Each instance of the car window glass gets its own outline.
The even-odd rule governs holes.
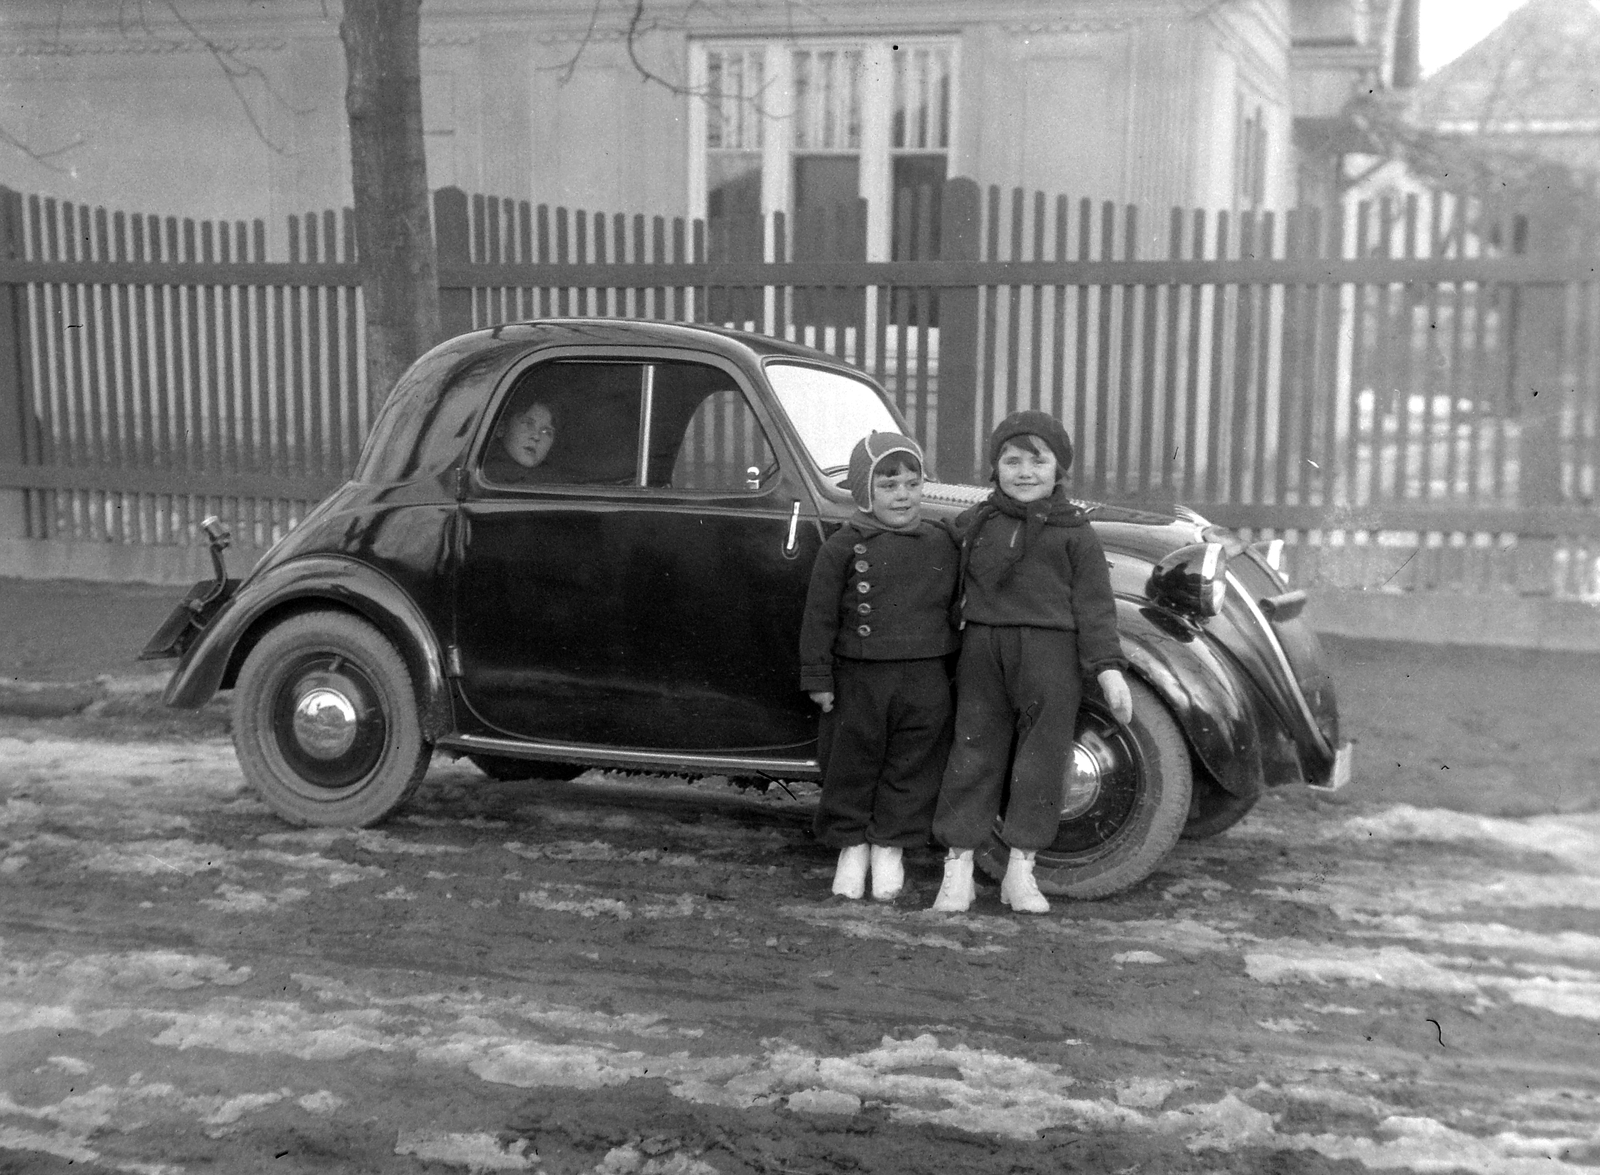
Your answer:
[[[902,429],[876,390],[866,381],[835,372],[793,363],[769,363],[765,370],[775,394],[817,467],[826,472],[845,472],[853,445],[872,430],[898,432]]]
[[[558,361],[538,365],[523,374],[507,397],[493,425],[481,459],[481,475],[487,484],[509,486],[566,485],[637,485],[639,421],[647,364]]]
[[[750,405],[729,375],[719,369],[703,364],[664,362],[656,366],[652,391],[651,486],[695,493],[738,494],[756,493],[770,485],[777,471],[775,455]]]

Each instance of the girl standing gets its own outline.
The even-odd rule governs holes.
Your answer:
[[[1073,761],[1074,731],[1084,675],[1094,674],[1118,722],[1133,717],[1107,564],[1087,511],[1066,497],[1064,478],[1073,458],[1071,440],[1061,424],[1044,412],[1022,411],[1005,418],[990,436],[988,450],[995,489],[987,500],[960,516],[963,637],[958,670],[954,741],[942,779],[933,825],[934,837],[949,848],[935,911],[965,912],[974,900],[973,854],[991,833],[1010,777],[1001,837],[1011,849],[1000,900],[1016,912],[1045,913],[1050,907],[1033,877],[1034,854],[1052,843],[1058,828],[1062,787]]]

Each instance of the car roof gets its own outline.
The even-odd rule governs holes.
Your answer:
[[[482,338],[553,345],[631,345],[686,346],[715,351],[731,357],[780,357],[849,368],[847,361],[806,345],[758,333],[705,324],[619,318],[551,318],[508,323],[474,332]]]

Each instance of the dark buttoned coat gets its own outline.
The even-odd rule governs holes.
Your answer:
[[[959,637],[952,623],[952,605],[959,568],[959,547],[946,526],[925,520],[904,531],[887,529],[869,520],[845,522],[820,548],[810,580],[800,639],[801,688],[809,692],[832,691],[835,657],[872,661],[911,660],[941,657],[959,648]]]

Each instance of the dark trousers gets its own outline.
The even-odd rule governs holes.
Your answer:
[[[864,843],[905,848],[925,846],[951,735],[952,705],[949,678],[942,658],[895,661],[871,661],[837,658],[834,671],[834,709],[822,716],[819,734],[819,759],[823,773],[823,790],[814,822],[814,833],[820,842],[839,849]]]
[[[1083,687],[1074,632],[1024,627],[993,627],[967,624],[957,672],[957,707],[954,738],[939,795],[932,833],[939,842],[957,849],[977,848],[991,834],[1005,794],[1009,771],[1009,790],[1001,836],[1008,846],[1032,851],[1050,846],[1057,833],[1064,780],[1073,763],[1073,736]]]

